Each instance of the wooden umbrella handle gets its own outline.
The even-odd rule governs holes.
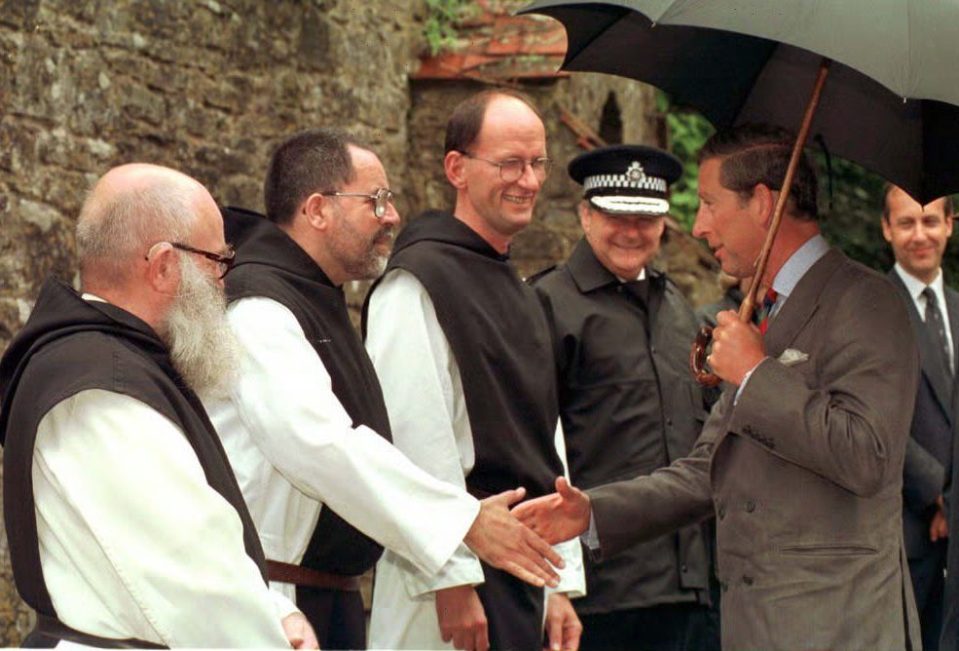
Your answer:
[[[713,327],[704,325],[699,330],[690,350],[690,369],[695,379],[701,386],[714,387],[721,383],[721,378],[707,370],[707,364],[706,359],[712,339]],[[740,306],[738,314],[740,321],[749,322],[752,318],[759,288],[758,278],[754,276],[750,289]]]
[[[690,353],[690,369],[696,381],[701,385],[707,387],[714,387],[720,384],[721,380],[718,376],[708,371],[706,365],[706,358],[708,353],[708,349],[712,339],[713,327],[705,325],[700,328],[694,341]]]
[[[741,321],[747,322],[751,320],[756,300],[756,293],[761,285],[772,246],[782,218],[802,151],[806,141],[828,72],[831,61],[823,57],[820,67],[791,156],[773,214],[769,229],[758,259],[750,290],[739,309],[739,317]],[[697,335],[690,352],[690,369],[697,382],[704,386],[713,387],[721,382],[720,378],[706,369],[706,358],[712,338],[712,328],[704,325]]]

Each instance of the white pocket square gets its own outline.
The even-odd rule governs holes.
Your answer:
[[[806,353],[796,349],[789,348],[783,351],[782,354],[778,357],[778,361],[785,366],[792,366],[807,361],[810,356]]]

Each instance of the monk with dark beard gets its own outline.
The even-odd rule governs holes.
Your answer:
[[[227,459],[197,395],[221,394],[230,380],[237,356],[225,321],[222,279],[232,261],[218,207],[203,186],[176,170],[135,163],[112,169],[97,183],[84,204],[76,230],[82,292],[54,279],[45,283],[30,319],[0,360],[0,439],[4,444],[4,513],[15,579],[20,595],[39,615],[26,646],[50,646],[65,640],[94,646],[177,647],[316,647],[315,635],[292,603],[267,589],[263,552]]]

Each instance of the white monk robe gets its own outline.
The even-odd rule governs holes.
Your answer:
[[[257,647],[289,648],[280,620],[296,610],[290,601],[267,588],[254,562],[244,551],[242,523],[234,507],[208,485],[198,458],[180,428],[148,405],[126,395],[98,389],[79,392],[55,405],[39,423],[32,467],[41,565],[55,611],[64,624],[84,632],[109,638],[135,638],[172,647]]]
[[[243,351],[243,370],[229,400],[207,403],[207,408],[224,444],[268,559],[300,564],[322,509],[327,505],[356,528],[416,566],[427,577],[437,572],[455,551],[478,514],[479,502],[468,494],[421,471],[393,445],[366,426],[352,427],[352,420],[333,393],[330,375],[290,309],[265,296],[240,299],[229,306],[228,318]],[[274,582],[273,586],[295,599],[295,586]]]
[[[459,370],[428,293],[415,276],[401,269],[390,271],[373,293],[369,307],[366,345],[381,382],[393,430],[394,443],[416,463],[436,477],[465,488],[465,478],[472,468],[475,460],[471,429]],[[483,583],[484,577],[480,561],[462,544],[448,563],[436,575],[426,575],[397,555],[386,552],[377,565],[370,633],[370,647],[388,649],[452,649],[453,645],[442,641],[435,608],[435,591],[443,588]],[[585,595],[585,581],[579,540],[574,540],[555,546],[566,562],[557,591],[568,593],[572,597]],[[565,469],[566,457],[561,427],[557,421],[556,447]]]

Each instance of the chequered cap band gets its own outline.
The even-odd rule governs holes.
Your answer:
[[[607,174],[588,176],[583,179],[583,187],[586,192],[600,188],[627,188],[652,191],[664,194],[668,191],[668,184],[664,178],[646,175],[640,163],[634,160],[624,174]]]

